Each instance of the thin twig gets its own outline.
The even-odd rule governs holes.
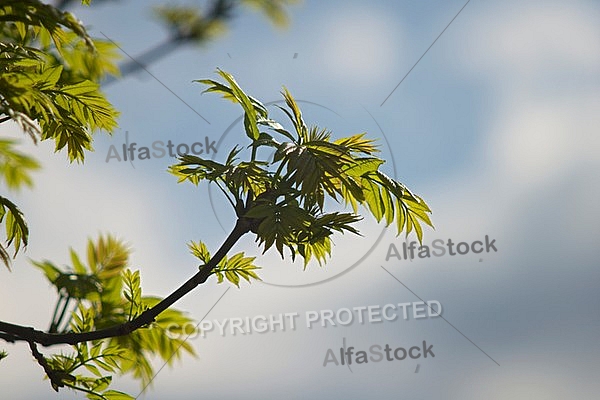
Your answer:
[[[71,300],[71,296],[67,296],[63,306],[62,310],[58,319],[56,322],[56,326],[55,327],[58,332],[58,329],[62,323],[64,317],[70,301]]]
[[[48,364],[45,358],[38,350],[35,342],[29,340],[29,345],[33,356],[44,370],[51,382],[53,388],[57,393],[59,387],[64,387],[64,383],[63,383],[61,378]]]
[[[57,331],[57,327],[56,318],[57,318],[61,303],[65,297],[62,293],[59,293],[59,296],[56,302],[56,303],[52,317],[50,326],[48,330],[49,333],[56,333]]]

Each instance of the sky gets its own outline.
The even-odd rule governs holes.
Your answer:
[[[197,264],[185,244],[200,239],[216,250],[236,220],[218,191],[178,181],[165,170],[175,161],[168,157],[122,162],[108,157],[111,145],[119,149],[125,141],[146,147],[157,141],[189,144],[219,142],[214,159],[222,161],[232,146],[245,143],[240,107],[203,91],[196,79],[216,79],[217,67],[233,74],[244,90],[266,103],[278,101],[283,85],[299,100],[307,122],[330,128],[336,137],[363,132],[380,142],[385,171],[423,197],[431,207],[435,229],[425,228],[423,244],[467,243],[469,252],[405,259],[403,245],[417,239],[399,236],[367,216],[359,225],[362,236],[336,236],[331,258],[325,267],[289,262],[270,252],[262,256],[252,238],[244,239],[233,249],[257,256],[263,282],[234,286],[210,280],[175,305],[197,321],[204,319],[205,336],[189,338],[199,357],[186,357],[158,373],[151,388],[140,394],[141,399],[241,398],[522,399],[597,398],[600,385],[596,376],[600,319],[599,225],[600,160],[600,4],[592,0],[554,1],[403,1],[307,0],[289,8],[290,27],[277,30],[260,14],[246,9],[236,17],[228,33],[207,45],[180,48],[147,67],[154,77],[143,70],[106,87],[107,96],[122,113],[115,135],[97,134],[84,164],[69,164],[65,152],[54,153],[52,143],[31,144],[13,125],[0,126],[2,135],[21,138],[22,148],[43,163],[33,188],[12,196],[25,214],[32,233],[27,251],[16,259],[11,272],[0,270],[1,320],[46,328],[56,295],[29,261],[47,259],[61,265],[68,263],[68,247],[83,252],[87,239],[111,232],[132,246],[131,267],[141,271],[144,294],[166,296],[196,272]],[[133,0],[72,9],[94,36],[111,38],[133,57],[165,39],[167,33],[151,13],[151,5],[165,2]],[[10,356],[0,364],[0,386],[6,399],[81,398],[64,390],[55,395],[25,345],[4,345]],[[387,346],[393,349],[419,347],[420,358],[387,359],[371,352],[369,363],[341,365],[340,348],[369,352]],[[275,321],[283,315],[284,330],[274,322],[275,331],[243,333],[230,330],[232,321]],[[115,379],[114,387],[137,396],[140,384],[126,376]],[[442,306],[441,317],[418,310],[422,301],[437,301]],[[408,304],[406,319],[398,304]]]

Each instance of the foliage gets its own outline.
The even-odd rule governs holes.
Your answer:
[[[17,190],[24,186],[31,187],[33,183],[30,173],[39,169],[40,165],[35,159],[15,149],[16,141],[9,139],[0,139],[0,177],[9,189]]]
[[[54,140],[56,153],[65,149],[70,161],[84,162],[86,151],[92,151],[93,134],[100,130],[110,133],[114,130],[118,114],[100,90],[99,82],[107,76],[120,74],[115,62],[119,58],[115,43],[90,37],[82,23],[71,14],[57,9],[69,5],[69,0],[59,0],[56,7],[34,0],[0,0],[0,124],[11,120],[35,143],[41,140]],[[58,335],[99,330],[134,320],[144,311],[156,306],[161,298],[142,295],[140,273],[126,268],[128,251],[123,244],[108,235],[88,244],[86,266],[71,249],[71,267],[63,270],[49,261],[33,262],[56,289],[58,297],[48,332]],[[163,311],[149,324],[128,334],[95,341],[84,341],[72,346],[72,352],[55,354],[46,358],[37,351],[34,341],[30,341],[31,352],[46,372],[54,389],[65,386],[84,392],[92,399],[118,399],[131,397],[123,393],[108,389],[114,373],[130,373],[147,386],[154,372],[149,359],[157,357],[170,364],[184,353],[194,354],[193,348],[181,338],[196,332],[192,320],[179,311],[170,308]],[[255,3],[278,25],[286,19],[283,7],[289,1],[243,2],[217,0],[205,18],[199,18],[195,9],[171,7],[158,10],[159,15],[177,33],[177,40],[205,41],[223,30],[225,21],[236,4]],[[0,177],[9,190],[18,190],[33,183],[31,173],[40,168],[37,161],[17,150],[18,141],[0,138]],[[0,258],[9,268],[10,260],[9,248],[16,255],[28,242],[29,231],[22,213],[16,205],[7,198],[0,196],[0,223],[5,223],[6,241],[0,245]],[[216,273],[222,282],[223,276],[237,284],[240,276],[246,279],[257,278],[251,258],[239,254],[220,262]],[[2,338],[9,341],[13,339],[2,332]],[[0,360],[6,357],[8,353],[1,351]]]
[[[249,282],[251,282],[251,278],[257,280],[261,280],[255,271],[262,268],[252,264],[256,257],[245,257],[244,252],[234,254],[230,259],[225,255],[213,270],[213,274],[217,276],[218,283],[222,283],[226,279],[230,282],[239,287],[240,277]],[[206,265],[210,260],[210,254],[206,246],[203,242],[195,242],[191,241],[188,245],[192,254],[202,261]]]
[[[117,113],[99,90],[99,85],[89,80],[81,80],[73,84],[70,79],[80,74],[67,73],[63,75],[63,66],[50,63],[36,51],[16,45],[0,47],[0,65],[3,73],[0,77],[0,113],[10,117],[35,141],[52,139],[55,143],[55,150],[59,151],[66,147],[70,161],[84,161],[84,150],[91,150],[92,132],[96,130],[104,130],[110,132],[116,127],[116,119]],[[26,51],[29,57],[25,57]]]
[[[246,5],[263,13],[275,26],[284,27],[290,23],[286,10],[286,6],[297,3],[297,0],[242,0],[238,1],[228,0],[216,0],[205,10],[195,7],[176,5],[162,5],[154,9],[156,15],[170,30],[174,39],[180,41],[193,41],[201,44],[212,39],[226,31],[226,22],[234,12],[237,4]]]
[[[239,287],[241,281],[260,280],[254,260],[243,253],[227,255],[234,243],[244,234],[252,232],[264,253],[274,246],[283,258],[286,248],[293,260],[299,254],[307,265],[313,257],[322,265],[331,253],[334,232],[359,234],[354,224],[360,220],[359,205],[388,225],[395,223],[398,232],[415,233],[420,241],[423,235],[421,224],[431,225],[429,208],[422,199],[379,170],[384,161],[375,156],[378,150],[373,141],[361,134],[335,139],[329,130],[306,125],[297,103],[287,89],[282,90],[287,108],[279,108],[289,120],[290,129],[275,121],[262,103],[245,93],[229,73],[218,71],[225,83],[201,79],[208,92],[216,92],[241,106],[244,112],[244,130],[249,142],[249,158],[239,160],[248,150],[235,146],[223,163],[194,156],[183,156],[169,170],[182,181],[187,180],[197,185],[203,180],[216,184],[228,199],[238,217],[236,226],[223,245],[212,256],[203,242],[190,242],[189,249],[202,262],[196,275],[165,299],[142,294],[140,272],[129,269],[129,248],[111,235],[88,241],[85,258],[70,249],[70,266],[61,268],[49,261],[32,261],[55,289],[58,296],[48,333],[0,321],[0,338],[9,342],[28,341],[34,357],[43,368],[53,388],[67,387],[85,393],[89,399],[132,399],[128,394],[109,389],[114,374],[131,374],[145,386],[150,384],[154,373],[151,360],[157,358],[170,365],[185,353],[195,355],[192,346],[184,340],[198,329],[191,318],[169,306],[214,274],[219,284],[226,280]],[[100,90],[99,82],[108,75],[118,75],[116,44],[90,37],[82,23],[71,14],[37,0],[0,0],[0,123],[11,121],[36,143],[40,140],[53,140],[56,152],[65,150],[70,162],[84,162],[86,151],[92,151],[93,134],[98,131],[113,132],[118,114]],[[206,11],[178,6],[159,7],[156,12],[172,31],[172,40],[204,42],[222,32],[235,7],[241,4],[260,9],[275,25],[287,24],[286,6],[295,0],[214,0]],[[14,190],[33,185],[31,174],[40,167],[34,159],[18,151],[16,141],[0,138],[0,178],[9,190]],[[9,268],[10,258],[28,244],[28,228],[21,210],[7,198],[0,196],[0,224],[5,224],[6,240],[0,247],[0,258]],[[74,343],[68,350],[45,357],[36,349],[38,344]],[[84,333],[102,333],[117,328],[132,326],[128,331],[107,334],[96,340],[79,339]],[[352,208],[352,212],[328,211],[329,200]],[[41,342],[39,335],[46,337],[76,337],[73,341]],[[273,158],[261,157],[264,148],[276,149]],[[56,3],[64,8],[71,0],[60,0]],[[0,351],[0,361],[7,355]]]
[[[56,152],[66,148],[69,160],[83,162],[86,149],[91,150],[92,134],[99,129],[111,133],[116,126],[117,113],[99,89],[97,81],[107,74],[114,74],[118,71],[113,61],[116,55],[114,45],[90,38],[82,24],[70,13],[62,11],[36,0],[13,1],[0,0],[0,123],[11,120],[36,143],[40,140],[54,140]],[[12,190],[32,185],[31,173],[39,168],[39,164],[32,158],[17,151],[15,140],[0,139],[0,173],[6,186]],[[20,248],[27,246],[28,239],[27,225],[19,208],[5,197],[0,197],[0,221],[6,224],[6,243],[0,245],[0,258],[6,266],[10,267],[8,248],[12,245],[15,257]]]
[[[10,256],[7,249],[12,245],[15,257],[22,245],[23,247],[27,246],[29,233],[27,225],[22,213],[17,207],[17,206],[5,197],[0,196],[0,223],[5,223],[6,237],[6,246],[0,244],[0,258],[5,265],[10,269]]]
[[[307,127],[297,103],[286,88],[282,92],[287,108],[279,107],[294,128],[292,132],[270,117],[264,105],[244,92],[231,75],[218,69],[218,74],[227,81],[223,83],[212,80],[198,80],[209,87],[204,91],[220,93],[225,98],[241,105],[244,112],[244,131],[250,142],[251,155],[249,161],[239,161],[238,156],[243,149],[234,146],[224,163],[191,155],[181,155],[179,163],[171,167],[170,172],[183,181],[187,180],[197,185],[202,179],[216,184],[226,196],[239,218],[249,222],[251,230],[266,253],[273,245],[284,258],[284,248],[288,249],[293,260],[297,254],[304,258],[305,268],[312,257],[322,264],[331,253],[331,237],[334,232],[359,234],[353,225],[361,219],[357,209],[359,205],[367,209],[378,222],[384,220],[387,226],[395,222],[398,234],[405,230],[407,236],[414,230],[420,242],[423,234],[421,223],[431,226],[430,210],[426,203],[401,183],[389,177],[378,169],[385,161],[373,155],[378,151],[372,139],[367,139],[363,133],[333,140],[331,131],[315,126]],[[352,207],[352,213],[325,210],[326,197]],[[272,159],[260,159],[257,155],[260,147],[270,147],[276,149]]]
[[[167,27],[171,31],[172,35],[176,40],[183,41],[187,40],[202,43],[214,38],[224,32],[225,28],[225,20],[230,14],[233,6],[226,1],[216,1],[213,9],[203,14],[197,7],[193,7],[173,5],[162,5],[154,9],[156,15]]]
[[[161,298],[142,295],[139,271],[128,270],[129,249],[122,243],[111,236],[100,236],[97,241],[88,240],[85,264],[75,251],[70,250],[71,266],[67,269],[62,269],[48,261],[32,263],[43,272],[47,280],[55,287],[59,297],[55,309],[49,332],[59,333],[72,332],[87,332],[130,321],[147,309],[158,303]],[[150,360],[157,357],[170,364],[185,353],[195,355],[192,346],[186,342],[183,335],[171,335],[172,332],[189,334],[196,333],[195,329],[190,330],[193,320],[180,311],[171,308],[164,312],[151,324],[126,335],[98,341],[79,343],[73,347],[73,352],[54,355],[47,359],[50,367],[64,378],[63,382],[65,386],[88,393],[92,399],[106,397],[117,396],[105,391],[112,379],[111,373],[130,373],[144,385],[149,383],[154,373]],[[73,303],[74,310],[69,311],[69,306]],[[86,375],[79,370],[88,370]]]
[[[295,4],[299,2],[299,0],[242,0],[242,3],[254,8],[262,12],[277,26],[287,26],[289,23],[289,19],[285,9],[286,6]]]

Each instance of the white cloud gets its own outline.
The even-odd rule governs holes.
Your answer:
[[[505,107],[498,112],[490,139],[488,154],[498,162],[497,168],[521,188],[528,185],[532,190],[542,184],[546,184],[563,179],[574,169],[588,168],[590,163],[598,165],[600,150],[600,137],[596,132],[600,122],[600,94],[588,96],[583,93],[579,98],[554,98],[550,101],[539,98],[529,99],[517,96]]]
[[[599,163],[600,139],[596,132],[600,122],[600,89],[595,78],[600,70],[600,27],[597,23],[599,15],[598,10],[589,6],[587,2],[545,2],[543,7],[531,3],[512,2],[495,5],[479,18],[472,18],[464,22],[468,27],[465,42],[450,51],[461,54],[459,73],[478,77],[478,81],[485,84],[494,105],[492,116],[483,130],[481,170],[492,185],[510,185],[509,192],[523,191],[533,195],[542,187],[560,182],[572,174]]]
[[[581,386],[579,377],[563,373],[563,366],[550,356],[527,358],[521,353],[508,355],[510,359],[510,368],[503,367],[491,369],[484,369],[477,371],[456,383],[455,398],[466,399],[488,399],[492,400],[509,399],[518,400],[541,399],[549,400],[573,397],[585,398],[593,395],[590,386]],[[588,367],[593,371],[593,365]]]
[[[470,27],[471,33],[467,41],[472,47],[473,53],[469,58],[477,70],[481,68],[504,72],[508,71],[517,72],[528,79],[534,78],[549,69],[564,68],[576,71],[597,72],[600,61],[600,30],[598,24],[598,11],[588,6],[586,2],[544,2],[542,7],[537,4],[519,2],[501,3],[492,10],[488,10],[485,17],[473,19],[464,23]]]
[[[395,59],[401,52],[397,45],[401,36],[398,22],[391,23],[387,15],[382,14],[370,7],[352,8],[348,6],[341,9],[335,9],[335,14],[325,16],[327,28],[323,33],[323,40],[318,49],[321,54],[322,61],[331,75],[345,82],[351,81],[358,86],[369,84],[387,77],[393,66]]]

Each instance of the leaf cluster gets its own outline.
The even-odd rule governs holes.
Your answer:
[[[86,150],[92,150],[92,134],[101,129],[109,133],[114,130],[118,114],[100,90],[97,82],[105,75],[119,73],[114,62],[116,55],[116,48],[112,43],[91,39],[83,25],[74,15],[37,0],[0,0],[0,123],[11,120],[36,143],[40,140],[53,140],[57,152],[66,148],[69,160],[83,162]],[[39,164],[32,158],[17,151],[15,140],[0,139],[0,175],[10,190],[33,184],[30,173],[40,168]],[[3,196],[0,200],[0,222],[6,224],[6,242],[0,246],[0,258],[8,268],[10,259],[7,248],[12,245],[15,257],[19,248],[27,246],[28,234],[26,223],[17,207]]]
[[[56,152],[66,147],[70,161],[84,161],[84,150],[91,150],[91,134],[100,129],[111,133],[115,127],[118,114],[99,89],[97,81],[108,73],[116,73],[117,69],[112,61],[116,54],[113,44],[92,39],[72,13],[62,11],[36,0],[15,1],[5,0],[0,3],[0,116],[5,115],[4,119],[12,119],[35,140],[54,140]]]
[[[214,0],[205,10],[201,8],[181,5],[162,5],[153,9],[156,15],[169,29],[175,41],[192,41],[198,43],[204,43],[224,33],[227,27],[226,22],[232,17],[238,5],[244,5],[257,10],[262,13],[275,25],[282,28],[289,24],[289,18],[286,10],[287,6],[297,3],[298,0]]]
[[[217,276],[218,283],[222,283],[226,279],[230,282],[238,287],[241,279],[251,282],[251,279],[257,280],[261,280],[255,271],[262,268],[253,264],[255,257],[246,257],[244,253],[240,252],[230,257],[225,256],[217,263],[216,267],[212,270],[212,274]],[[196,242],[191,241],[188,245],[190,252],[202,262],[200,269],[210,261],[211,257],[207,247],[202,241]]]
[[[403,184],[389,177],[379,169],[385,161],[375,155],[378,150],[373,140],[366,138],[365,132],[335,139],[330,130],[306,124],[298,104],[286,87],[282,93],[286,107],[279,107],[293,129],[288,129],[272,118],[266,107],[258,100],[246,94],[232,76],[225,71],[217,70],[225,83],[207,79],[197,81],[209,87],[204,92],[214,92],[241,106],[244,113],[243,123],[251,154],[248,160],[238,160],[242,150],[236,146],[229,153],[224,163],[191,155],[184,155],[169,170],[181,181],[187,180],[196,185],[205,180],[218,186],[225,195],[240,219],[244,220],[265,252],[274,246],[283,258],[284,249],[288,249],[293,260],[297,254],[304,258],[305,267],[312,257],[322,264],[330,254],[332,246],[331,237],[334,232],[359,234],[353,225],[361,219],[357,209],[362,206],[378,221],[384,221],[386,225],[395,224],[399,235],[403,230],[407,235],[414,231],[421,242],[423,233],[422,223],[431,226],[430,209],[423,199],[413,193]],[[342,206],[351,206],[352,212],[326,211],[326,199],[332,200]],[[260,159],[258,150],[264,147],[276,149],[272,158]]]
[[[0,178],[6,185],[10,189],[17,190],[24,186],[30,187],[34,184],[30,173],[40,169],[40,164],[33,158],[16,150],[17,141],[9,139],[0,139]]]
[[[4,114],[15,120],[25,132],[35,140],[54,140],[56,152],[66,147],[69,159],[73,161],[84,161],[84,150],[91,150],[92,132],[98,130],[112,131],[116,126],[116,111],[100,91],[98,84],[86,79],[76,83],[69,83],[62,74],[64,66],[48,64],[42,57],[35,58],[11,59],[3,64],[2,59],[5,53],[0,45],[0,67],[4,64],[3,72],[0,76],[0,114]]]
[[[99,237],[97,241],[88,240],[85,263],[79,255],[71,249],[71,266],[62,269],[49,261],[33,262],[56,289],[58,297],[50,332],[62,333],[69,332],[88,332],[109,327],[130,321],[147,309],[157,304],[162,298],[142,295],[140,272],[128,269],[129,250],[123,243],[109,235]],[[190,335],[189,327],[193,325],[193,320],[177,309],[170,308],[159,315],[154,322],[127,335],[74,345],[71,353],[54,355],[46,360],[54,371],[64,377],[63,383],[70,388],[87,392],[90,398],[118,398],[116,392],[106,390],[112,378],[111,373],[125,374],[130,373],[144,385],[149,383],[154,373],[150,359],[157,357],[170,364],[185,353],[194,355],[194,348],[181,336],[170,335],[174,332],[186,332]],[[88,374],[82,374],[79,370],[87,370]]]
[[[0,224],[5,223],[5,229],[6,239],[4,244],[0,243],[0,258],[6,267],[10,269],[10,261],[11,257],[7,249],[12,246],[13,250],[13,256],[14,258],[21,248],[21,246],[26,247],[28,243],[29,230],[22,213],[14,203],[4,197],[0,196]]]
[[[300,0],[242,0],[242,4],[247,5],[265,14],[273,24],[280,27],[286,27],[289,23],[289,17],[285,10],[286,6],[297,4]]]

